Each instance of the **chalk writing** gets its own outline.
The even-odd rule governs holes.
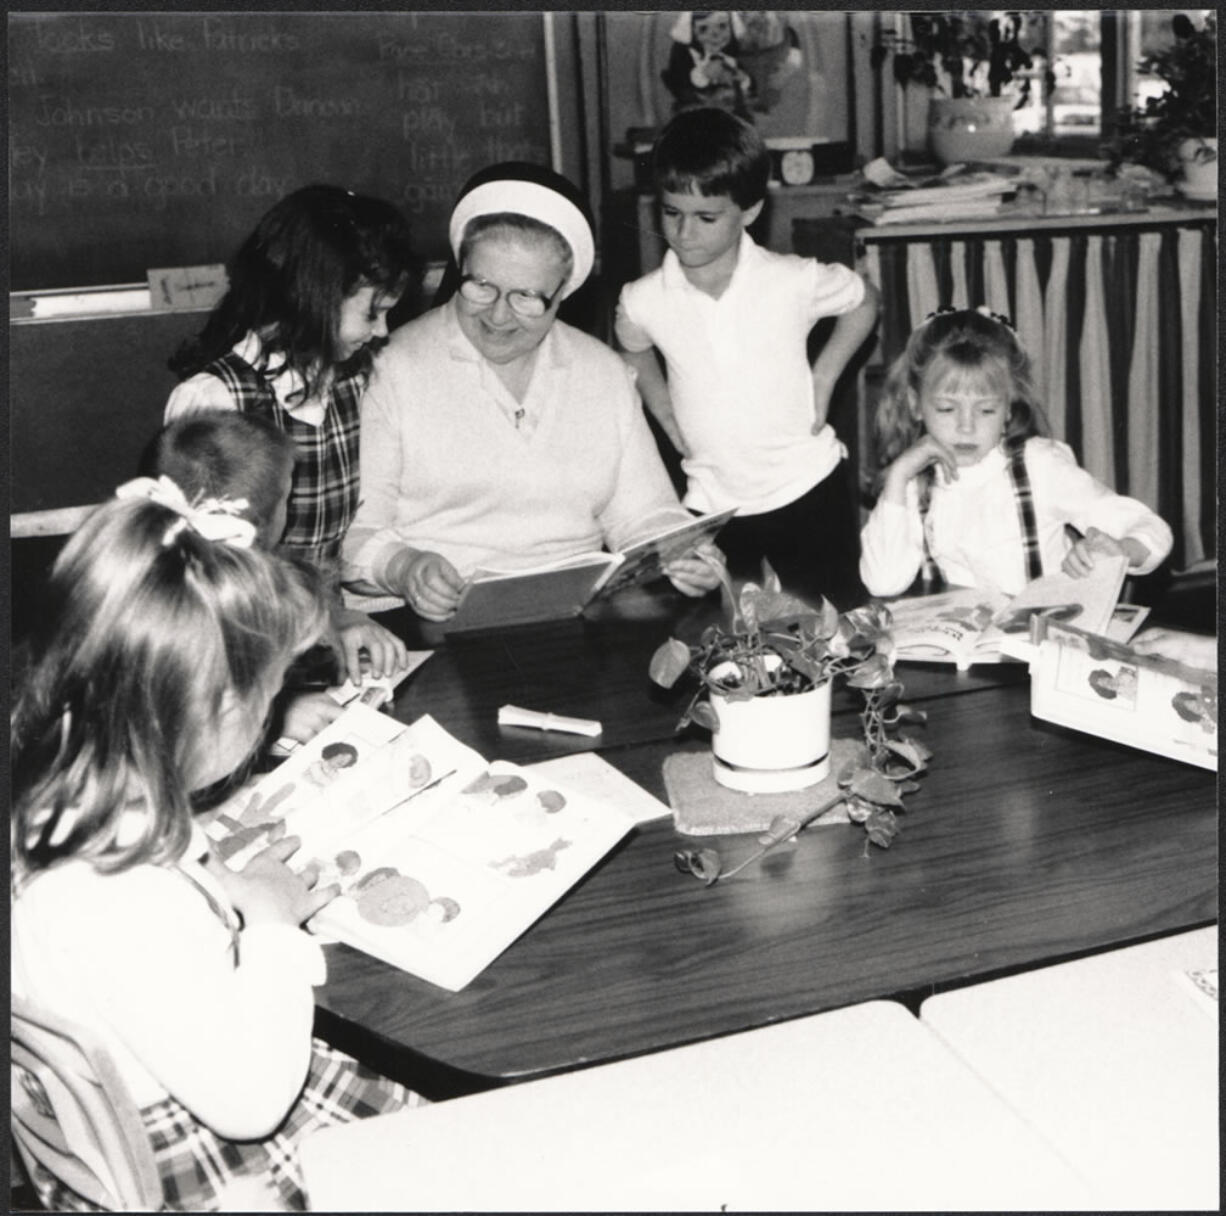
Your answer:
[[[420,255],[437,260],[447,255],[447,217],[462,182],[483,163],[505,158],[549,163],[549,125],[541,13],[233,12],[24,13],[10,15],[8,44],[10,259],[11,287],[34,289],[143,280],[148,267],[215,263],[226,259],[270,202],[300,185],[324,179],[395,201],[412,219]]]

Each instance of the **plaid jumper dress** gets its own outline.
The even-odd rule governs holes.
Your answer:
[[[150,1141],[163,1190],[163,1212],[219,1211],[223,1188],[241,1178],[263,1179],[268,1186],[271,1198],[289,1212],[309,1210],[298,1158],[298,1146],[312,1130],[428,1103],[420,1095],[364,1066],[315,1037],[305,1084],[276,1131],[256,1141],[232,1141],[217,1135],[171,1095],[140,1110],[140,1114]],[[29,1174],[43,1206],[50,1211],[102,1211],[35,1162]],[[235,913],[224,907],[187,871],[177,866],[177,872],[193,884],[231,931],[231,948],[236,961],[240,940]],[[38,1086],[38,1079],[27,1073],[21,1082]]]
[[[1043,574],[1041,548],[1038,537],[1033,492],[1025,461],[1024,452],[1026,441],[1023,437],[1005,441],[1005,450],[1008,460],[1008,472],[1011,480],[1018,512],[1027,581],[1032,581]],[[931,555],[928,516],[928,501],[922,498],[921,507],[924,553],[922,566],[925,582],[931,582],[935,574],[935,563]]]
[[[269,381],[278,369],[261,371],[231,351],[201,369],[222,381],[240,412],[253,414],[267,420],[294,440],[298,456],[293,475],[286,529],[281,544],[284,549],[311,562],[336,582],[341,544],[358,506],[359,491],[359,404],[370,374],[366,369],[338,377],[328,389],[324,422],[317,427],[294,417],[277,399]]]

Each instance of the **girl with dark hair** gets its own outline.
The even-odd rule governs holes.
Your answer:
[[[387,340],[387,314],[407,288],[416,268],[407,221],[392,204],[329,185],[310,185],[291,193],[272,207],[240,247],[229,266],[229,289],[199,336],[186,344],[169,363],[183,381],[172,393],[164,413],[167,422],[207,409],[229,409],[263,416],[292,437],[299,453],[282,545],[313,562],[334,580],[341,543],[357,506],[359,401],[370,374],[373,352]]]

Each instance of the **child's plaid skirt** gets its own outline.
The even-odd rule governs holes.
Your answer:
[[[271,1199],[292,1211],[308,1210],[297,1153],[302,1137],[315,1129],[427,1103],[425,1099],[314,1038],[312,1059],[304,1088],[279,1129],[264,1140],[243,1142],[224,1140],[202,1124],[175,1099],[170,1097],[141,1110],[163,1187],[164,1211],[195,1212],[217,1210],[223,1188],[241,1178],[265,1179]],[[41,1169],[34,1169],[31,1178],[45,1207],[52,1211],[101,1211]]]

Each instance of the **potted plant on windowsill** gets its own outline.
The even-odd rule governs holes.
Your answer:
[[[710,625],[693,645],[671,637],[652,656],[649,676],[662,687],[671,688],[688,672],[698,684],[680,720],[679,729],[692,722],[711,730],[715,779],[727,787],[751,793],[805,789],[830,776],[831,690],[837,678],[863,693],[862,736],[852,759],[837,774],[838,794],[802,818],[773,825],[766,848],[792,836],[806,823],[843,801],[851,819],[864,825],[870,842],[887,848],[897,830],[895,813],[903,809],[902,795],[916,788],[910,779],[925,769],[930,753],[920,741],[896,733],[901,723],[922,721],[925,715],[902,704],[903,685],[895,679],[889,611],[875,604],[841,614],[825,599],[816,607],[785,592],[765,561],[762,584],[746,583],[737,590],[724,575],[722,593],[728,625]],[[709,850],[678,855],[694,873],[711,881],[720,874],[718,862]]]
[[[1216,17],[1210,12],[1199,30],[1184,13],[1172,16],[1173,43],[1167,48],[1147,55],[1138,66],[1140,72],[1159,77],[1167,86],[1163,93],[1147,99],[1144,106],[1123,110],[1114,123],[1113,136],[1106,149],[1112,161],[1139,163],[1164,175],[1191,198],[1210,200],[1216,197],[1217,169],[1217,100]]]
[[[870,63],[876,70],[890,57],[894,81],[902,88],[917,84],[930,92],[927,128],[931,151],[943,165],[1007,156],[1015,138],[1012,113],[1029,99],[1034,55],[1022,42],[1028,32],[1034,36],[1032,44],[1043,45],[1042,32],[1047,13],[1010,11],[1002,14],[951,12],[912,12],[905,16],[911,33],[902,35],[886,29],[870,52]],[[1044,75],[1050,87],[1050,70]]]

